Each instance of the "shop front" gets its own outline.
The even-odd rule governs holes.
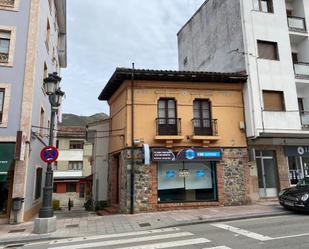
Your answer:
[[[178,152],[174,152],[169,149],[163,148],[161,149],[153,149],[152,154],[152,161],[157,163],[157,200],[158,204],[162,203],[199,202],[208,202],[206,201],[214,202],[218,201],[217,180],[216,163],[222,159],[222,149],[210,148],[184,149]]]
[[[0,143],[0,218],[7,217],[8,217],[9,213],[10,202],[11,196],[11,192],[13,180],[13,170],[15,146],[15,143]]]
[[[285,155],[288,159],[289,169],[289,174],[290,184],[293,185],[297,184],[299,180],[304,178],[305,177],[309,177],[309,146],[285,146]]]

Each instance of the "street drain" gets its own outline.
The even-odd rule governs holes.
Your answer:
[[[72,228],[79,227],[79,224],[72,224],[70,225],[66,225],[66,228]]]
[[[152,225],[149,223],[140,223],[139,226],[142,227],[147,227]]]
[[[13,229],[15,230],[11,230],[7,233],[16,233],[23,232],[27,229]]]

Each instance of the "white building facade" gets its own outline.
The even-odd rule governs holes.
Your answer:
[[[225,72],[242,71],[248,75],[248,80],[244,93],[246,128],[249,148],[252,153],[252,161],[250,165],[251,185],[251,196],[253,200],[262,197],[275,197],[280,189],[295,184],[301,178],[309,174],[309,39],[308,35],[309,21],[309,1],[302,0],[207,0],[178,33],[179,55],[179,70],[214,71]]]

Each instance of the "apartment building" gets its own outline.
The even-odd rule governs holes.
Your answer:
[[[309,132],[308,128],[309,92],[309,41],[308,37],[309,11],[309,2],[304,0],[207,0],[178,33],[179,57],[179,70],[216,71],[226,72],[243,71],[248,74],[248,81],[244,89],[244,96],[246,123],[246,129],[250,154],[252,156],[250,164],[250,173],[252,181],[252,197],[256,199],[263,197],[272,197],[277,196],[279,190],[297,183],[298,179],[308,175],[309,164]]]
[[[113,207],[118,208],[121,213],[140,212],[225,205],[240,205],[250,202],[249,193],[249,169],[248,165],[246,136],[244,128],[244,108],[242,98],[242,92],[247,77],[240,74],[152,70],[117,68],[99,96],[100,100],[108,101],[110,109],[109,168],[108,174],[109,192],[109,198]]]
[[[58,126],[58,131],[56,145],[59,151],[59,156],[56,163],[54,165],[54,183],[53,185],[54,189],[53,200],[60,200],[60,207],[68,207],[69,200],[72,201],[74,207],[83,207],[86,201],[90,196],[92,181],[89,177],[91,175],[92,153],[92,144],[86,142],[86,127],[71,126],[67,126],[60,123]]]
[[[40,159],[40,150],[48,144],[48,128],[50,124],[50,104],[48,98],[43,89],[43,80],[49,73],[60,72],[60,68],[66,67],[66,0],[0,0],[0,222],[6,223],[10,220],[12,223],[26,221],[37,213],[41,205],[42,197],[42,189],[45,181],[44,177],[46,166]],[[12,198],[23,198],[21,209],[12,211]]]

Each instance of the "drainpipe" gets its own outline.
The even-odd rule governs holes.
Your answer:
[[[132,63],[131,85],[131,166],[130,185],[130,209],[130,213],[133,214],[134,214],[134,188],[135,178],[134,174],[135,169],[134,156],[134,63]]]

